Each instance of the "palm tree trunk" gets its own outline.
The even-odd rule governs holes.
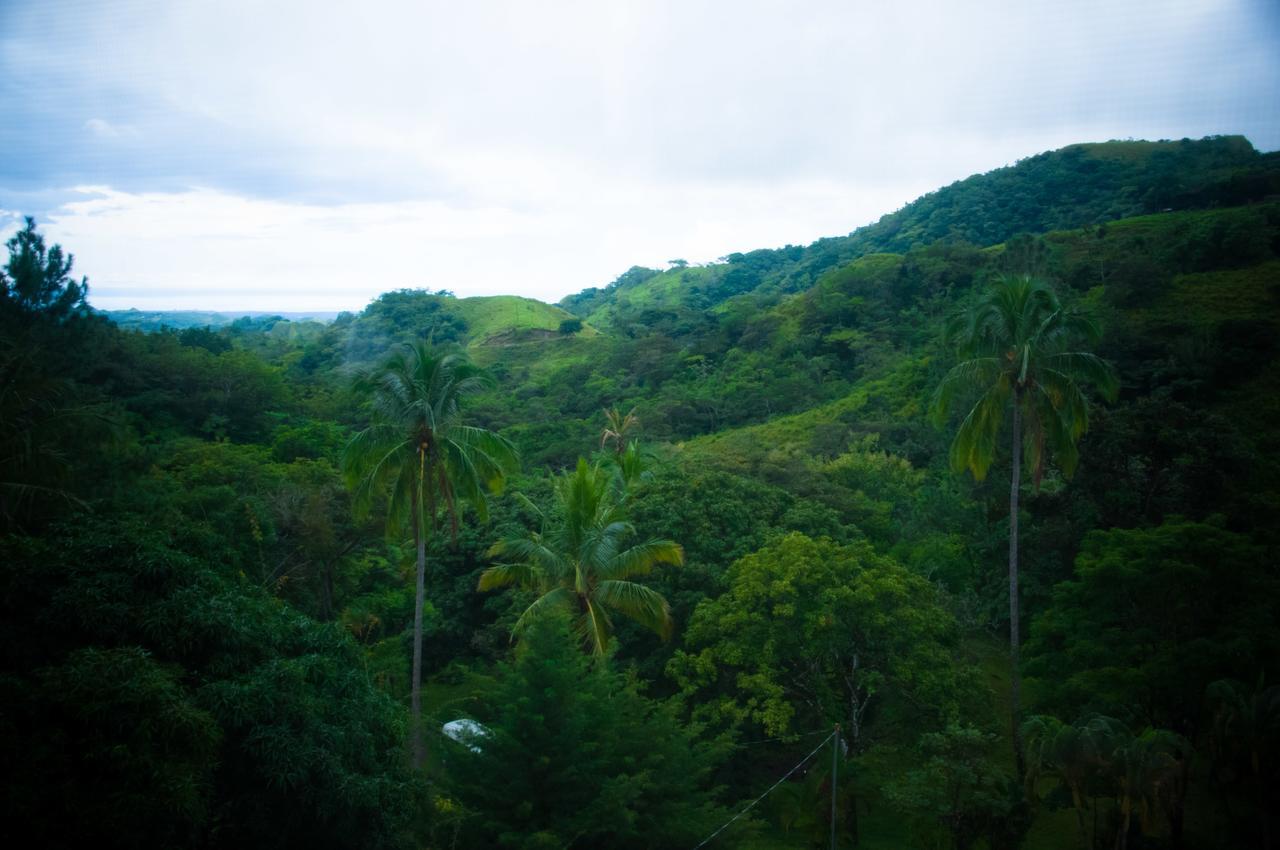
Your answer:
[[[421,519],[420,491],[415,499],[412,521],[416,547],[416,584],[414,617],[413,654],[411,676],[411,735],[413,764],[416,769],[422,769],[425,763],[425,749],[423,737],[421,710],[421,679],[423,628],[423,613],[425,597],[425,535]]]
[[[1271,823],[1271,816],[1264,789],[1265,785],[1261,780],[1259,772],[1255,769],[1255,786],[1258,791],[1259,804],[1258,809],[1261,818],[1262,842],[1263,850],[1273,850]]]
[[[1072,806],[1075,811],[1079,828],[1081,845],[1081,850],[1088,850],[1089,846],[1089,838],[1083,813],[1079,805]]]
[[[1089,838],[1083,813],[1084,805],[1084,801],[1079,782],[1071,782],[1069,785],[1072,797],[1072,807],[1077,819],[1081,844],[1081,850],[1089,850]]]
[[[1116,850],[1127,850],[1128,844],[1128,840],[1131,824],[1131,803],[1127,798],[1124,803],[1123,818],[1120,829],[1116,841]]]
[[[1019,390],[1015,387],[1013,393],[1013,407],[1010,503],[1009,562],[1010,648],[1011,680],[1011,732],[1017,777],[1021,783],[1025,778],[1025,759],[1020,727],[1020,633],[1018,568],[1018,510],[1020,486],[1022,443],[1022,429]]]

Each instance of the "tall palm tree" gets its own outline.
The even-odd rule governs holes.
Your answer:
[[[1009,576],[1012,735],[1018,776],[1026,774],[1019,721],[1020,707],[1018,563],[1018,505],[1024,459],[1036,486],[1040,484],[1049,452],[1053,451],[1064,474],[1071,475],[1078,462],[1077,442],[1088,428],[1089,407],[1082,385],[1093,383],[1107,399],[1113,399],[1119,386],[1114,371],[1105,361],[1077,347],[1080,342],[1093,343],[1100,337],[1098,327],[1082,312],[1063,306],[1050,286],[1027,276],[999,276],[970,309],[950,319],[946,331],[947,340],[955,345],[961,361],[945,375],[934,396],[934,416],[941,422],[960,399],[977,393],[977,400],[967,411],[951,446],[950,463],[956,473],[968,468],[977,480],[984,479],[997,453],[997,438],[1011,409]]]
[[[462,400],[490,383],[488,376],[461,353],[438,350],[422,341],[398,348],[383,364],[357,378],[356,388],[371,404],[371,424],[352,438],[344,453],[342,467],[358,513],[367,513],[377,499],[387,498],[388,531],[399,534],[407,523],[416,546],[416,582],[411,690],[412,744],[415,766],[422,766],[425,756],[421,726],[422,623],[425,592],[425,549],[428,536],[438,530],[443,520],[456,535],[461,504],[470,503],[483,520],[487,515],[485,492],[500,489],[505,475],[517,466],[515,447],[501,435],[462,423]]]
[[[606,472],[580,458],[575,470],[560,475],[553,484],[558,510],[553,526],[525,537],[514,537],[497,542],[489,554],[502,561],[483,572],[479,581],[479,590],[484,591],[514,584],[537,591],[540,595],[519,617],[514,630],[518,635],[538,613],[559,607],[570,611],[584,642],[596,656],[605,653],[614,628],[609,612],[617,612],[668,638],[673,625],[668,602],[658,593],[629,579],[646,574],[659,564],[683,564],[683,548],[670,540],[650,540],[624,548],[624,539],[634,532]]]

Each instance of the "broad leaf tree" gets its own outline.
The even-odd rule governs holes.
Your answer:
[[[728,591],[698,605],[685,636],[688,649],[677,651],[666,668],[694,707],[693,717],[713,724],[747,728],[770,737],[786,737],[810,729],[840,723],[852,756],[862,755],[876,739],[870,731],[891,703],[899,713],[898,720],[911,729],[937,727],[960,710],[970,691],[969,682],[953,662],[959,631],[929,582],[873,551],[865,542],[842,546],[824,538],[815,540],[794,532],[735,562],[727,571]],[[857,806],[851,802],[847,830],[857,835]]]
[[[933,586],[862,542],[845,545],[792,532],[734,563],[727,571],[728,591],[698,605],[685,636],[688,649],[677,652],[667,669],[689,695],[701,693],[699,715],[713,722],[756,725],[769,736],[786,736],[816,725],[840,723],[854,752],[865,744],[864,733],[887,693],[910,694],[908,702],[939,718],[952,713],[958,694],[951,656],[958,636],[955,621],[940,605]]]

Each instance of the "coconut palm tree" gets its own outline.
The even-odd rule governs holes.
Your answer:
[[[647,574],[660,564],[682,564],[683,548],[670,540],[650,540],[624,548],[624,540],[634,532],[606,472],[580,458],[575,469],[559,476],[553,484],[558,510],[551,525],[529,536],[504,539],[491,547],[490,556],[502,561],[483,572],[478,585],[481,592],[513,584],[534,590],[540,595],[518,619],[513,632],[518,635],[542,611],[561,607],[570,611],[583,641],[595,655],[604,655],[613,632],[612,612],[621,614],[667,638],[673,626],[668,603],[660,594],[629,579]]]
[[[634,407],[625,415],[620,413],[619,408],[613,407],[604,410],[606,425],[601,434],[601,450],[611,443],[616,454],[622,454],[629,444],[631,435],[639,429],[640,423]]]
[[[981,294],[974,305],[947,322],[946,339],[956,347],[960,359],[938,386],[933,401],[934,415],[941,423],[961,398],[978,397],[962,419],[951,447],[950,460],[954,471],[970,470],[976,479],[983,480],[996,456],[998,435],[1011,411],[1009,577],[1012,735],[1019,778],[1025,774],[1019,719],[1020,709],[1018,564],[1018,505],[1024,459],[1038,487],[1051,451],[1065,475],[1071,475],[1078,462],[1077,442],[1088,428],[1089,406],[1083,387],[1093,383],[1108,400],[1115,397],[1118,385],[1114,371],[1105,361],[1077,346],[1097,341],[1100,330],[1084,313],[1062,305],[1050,285],[1027,276],[1000,276]]]
[[[652,474],[648,469],[652,454],[639,446],[638,441],[632,440],[623,450],[614,454],[610,458],[612,468],[613,484],[619,496],[624,502],[637,486],[652,479]]]
[[[462,404],[466,397],[489,384],[489,377],[461,353],[437,350],[426,341],[400,347],[383,364],[357,378],[356,388],[371,404],[371,424],[352,438],[344,453],[342,467],[358,513],[367,513],[376,501],[386,498],[388,532],[397,533],[410,528],[416,549],[416,582],[411,692],[413,762],[420,767],[425,757],[421,726],[421,693],[422,625],[425,591],[425,551],[427,538],[445,521],[456,536],[462,503],[471,504],[482,519],[487,516],[485,492],[500,489],[505,475],[517,466],[517,450],[504,438],[487,430],[463,424]]]

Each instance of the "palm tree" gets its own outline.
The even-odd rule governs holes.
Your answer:
[[[1177,795],[1179,785],[1185,781],[1185,756],[1189,749],[1188,743],[1174,732],[1149,728],[1137,735],[1118,734],[1108,765],[1111,776],[1117,784],[1121,823],[1115,844],[1116,850],[1126,850],[1133,817],[1137,813],[1143,834],[1150,834],[1152,823],[1159,809],[1170,810],[1170,798]]]
[[[383,364],[356,379],[356,390],[370,400],[373,422],[353,437],[343,455],[343,471],[358,513],[367,513],[376,500],[387,497],[388,532],[399,533],[407,521],[416,546],[416,584],[411,692],[412,741],[414,765],[421,767],[425,757],[421,726],[421,693],[422,624],[425,593],[425,548],[428,535],[436,531],[442,519],[448,522],[451,534],[456,536],[461,503],[470,503],[483,520],[487,515],[485,492],[500,489],[505,474],[513,470],[518,460],[514,446],[502,436],[462,423],[461,401],[489,383],[489,377],[459,352],[443,352],[422,341],[399,348]]]
[[[625,415],[621,414],[617,407],[605,409],[606,425],[602,432],[601,439],[601,449],[612,442],[615,453],[622,454],[627,448],[630,435],[639,429],[640,423],[634,408]]]
[[[1088,848],[1091,844],[1084,818],[1089,787],[1110,754],[1110,743],[1113,732],[1108,718],[1095,718],[1076,725],[1064,723],[1052,716],[1042,715],[1029,718],[1021,728],[1027,749],[1028,770],[1024,780],[1028,798],[1035,799],[1040,777],[1050,776],[1056,778],[1060,786],[1069,792],[1077,820],[1082,848]]]
[[[1271,813],[1276,808],[1277,793],[1274,781],[1267,779],[1276,775],[1275,765],[1280,748],[1280,686],[1267,686],[1263,677],[1251,688],[1236,680],[1218,680],[1209,685],[1206,696],[1214,708],[1212,727],[1208,737],[1213,758],[1215,779],[1219,785],[1226,785],[1225,778],[1234,775],[1236,781],[1252,787],[1252,796],[1259,816],[1263,850],[1272,850]]]
[[[1089,405],[1081,385],[1092,382],[1109,400],[1115,397],[1118,379],[1107,362],[1076,347],[1079,341],[1096,342],[1100,330],[1085,314],[1063,306],[1049,285],[1027,276],[1000,276],[979,298],[971,308],[948,321],[946,339],[956,346],[961,361],[947,373],[934,394],[934,416],[941,422],[960,398],[977,391],[979,397],[963,418],[951,447],[950,460],[954,472],[969,469],[977,480],[984,479],[996,455],[997,440],[1008,410],[1012,411],[1009,560],[1009,577],[1012,735],[1019,778],[1025,774],[1019,719],[1020,709],[1018,566],[1018,505],[1022,474],[1021,463],[1025,459],[1036,487],[1040,484],[1049,451],[1053,451],[1065,476],[1073,473],[1078,460],[1077,442],[1088,428]]]
[[[513,584],[535,590],[540,596],[520,615],[513,632],[518,635],[542,611],[561,607],[570,611],[583,641],[595,655],[604,655],[613,631],[611,611],[621,614],[667,638],[673,626],[668,603],[659,593],[628,579],[647,574],[658,564],[683,564],[683,548],[670,540],[651,540],[623,548],[624,539],[634,533],[605,471],[580,459],[575,470],[560,475],[553,484],[559,511],[554,526],[528,536],[508,538],[495,544],[488,554],[503,561],[483,571],[478,590],[485,591]]]
[[[613,454],[610,459],[612,467],[613,485],[620,499],[625,502],[636,486],[652,479],[652,474],[648,469],[651,453],[641,448],[637,440],[632,440],[624,449]]]

